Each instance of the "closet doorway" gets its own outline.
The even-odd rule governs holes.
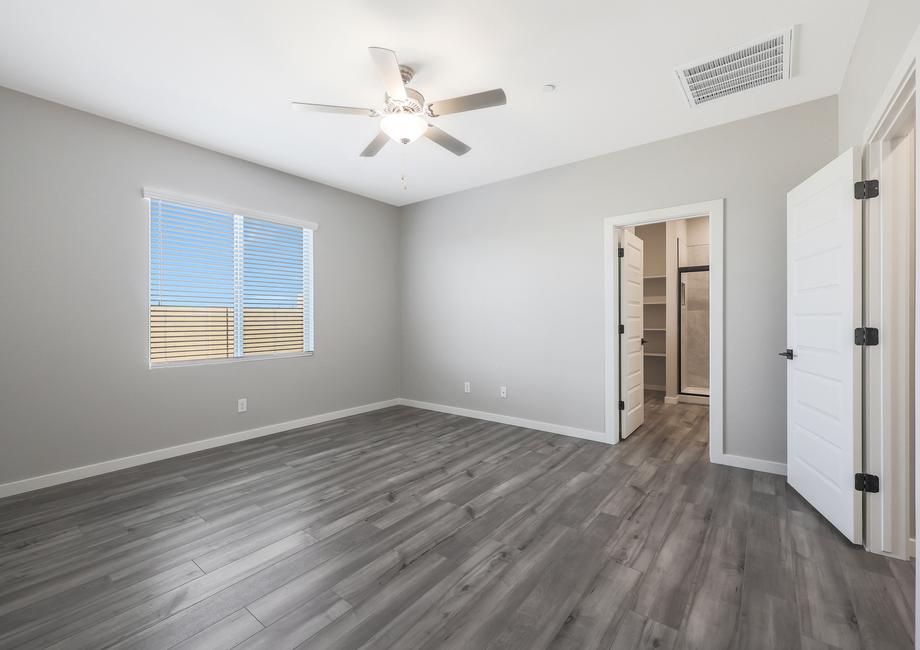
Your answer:
[[[639,436],[674,405],[681,402],[710,406],[710,446],[712,459],[723,457],[722,430],[722,200],[605,219],[607,313],[607,431],[615,443],[632,435]]]

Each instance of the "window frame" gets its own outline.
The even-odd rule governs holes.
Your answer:
[[[314,356],[315,351],[315,324],[314,303],[315,281],[314,269],[315,233],[320,225],[311,221],[283,216],[186,196],[144,188],[141,194],[145,204],[147,267],[147,361],[148,369],[154,370],[166,368],[220,364],[275,359],[285,359]],[[151,227],[151,200],[160,200],[196,208],[214,210],[229,213],[234,217],[251,218],[311,231],[310,250],[309,259],[304,258],[303,265],[304,278],[309,278],[309,283],[304,282],[304,350],[296,352],[291,351],[263,354],[255,354],[218,358],[168,361],[153,363],[151,352],[151,277],[152,272]],[[308,339],[311,349],[306,349]]]

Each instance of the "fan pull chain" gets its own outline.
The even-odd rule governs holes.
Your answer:
[[[406,176],[406,162],[407,152],[406,154],[407,147],[404,145],[401,152],[401,180],[402,188],[405,192],[408,188],[408,184]]]

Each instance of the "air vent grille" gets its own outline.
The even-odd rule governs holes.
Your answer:
[[[695,106],[756,87],[789,78],[791,67],[793,30],[791,29],[748,46],[738,49],[714,59],[685,66],[676,71],[689,105]]]

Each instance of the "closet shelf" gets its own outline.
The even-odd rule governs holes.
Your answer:
[[[655,305],[664,305],[666,302],[666,297],[662,296],[645,296],[644,299],[644,304]]]
[[[645,275],[644,278],[645,280],[664,279],[667,277],[664,275]]]
[[[644,356],[647,357],[663,358],[667,355],[665,353],[653,352],[644,352]]]
[[[666,332],[666,328],[648,327],[644,327],[644,331],[662,332]]]

